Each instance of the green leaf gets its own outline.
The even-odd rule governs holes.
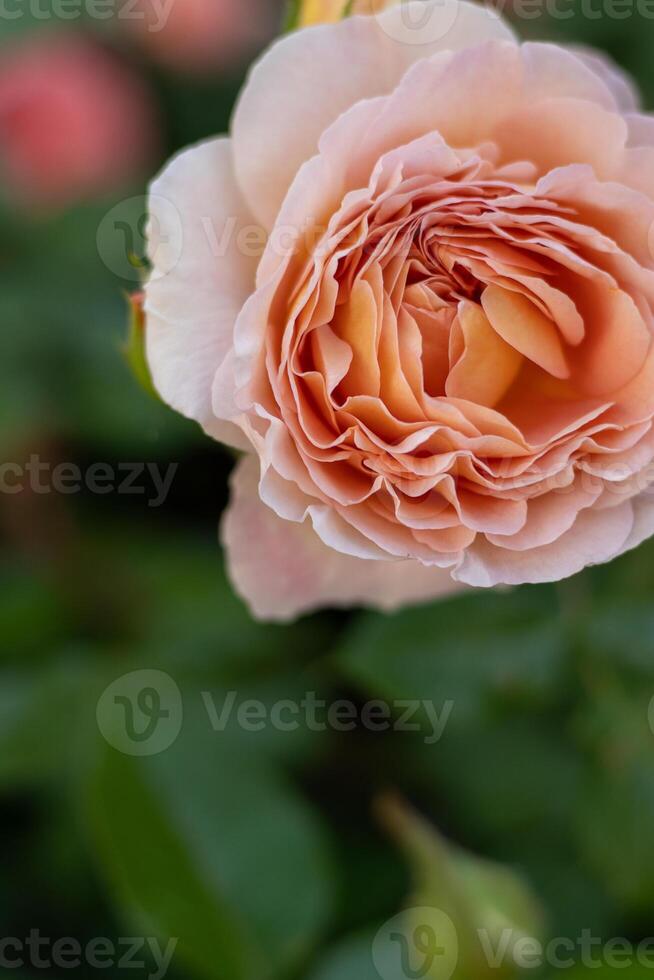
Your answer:
[[[649,601],[638,601],[625,597],[613,597],[593,610],[593,614],[586,623],[584,636],[590,670],[596,670],[599,663],[635,677],[649,679],[654,678],[654,612]]]
[[[54,646],[65,640],[69,626],[58,596],[44,575],[38,577],[31,573],[27,562],[23,563],[14,556],[12,561],[6,560],[0,564],[0,633],[3,638],[0,663],[13,663],[22,668],[26,667],[26,662],[35,659],[43,660]]]
[[[583,773],[583,759],[571,740],[548,719],[542,721],[516,716],[499,720],[481,720],[477,727],[466,730],[447,729],[436,751],[427,746],[414,749],[414,764],[423,785],[444,796],[460,827],[485,844],[498,843],[505,849],[522,841],[530,841],[536,827],[544,840],[565,838],[579,794],[580,780]]]
[[[90,817],[98,856],[125,914],[135,923],[147,923],[162,939],[179,937],[179,955],[198,976],[211,980],[246,980],[279,976],[303,962],[324,926],[331,907],[331,872],[322,832],[310,810],[263,757],[237,750],[233,742],[211,732],[206,717],[195,711],[185,715],[183,731],[173,746],[159,755],[136,760],[108,748],[90,784]]]
[[[62,655],[47,667],[37,672],[4,670],[0,676],[0,789],[26,789],[46,783],[59,784],[82,765],[94,731],[93,708],[95,703],[99,672],[86,651],[81,657],[78,653]]]
[[[373,944],[377,930],[348,937],[337,944],[325,953],[316,968],[311,974],[309,980],[380,980],[380,974],[373,964],[372,955]],[[406,977],[397,975],[396,980],[406,980]],[[394,967],[389,959],[388,971]],[[389,972],[385,980],[391,976]]]
[[[591,754],[591,761],[582,786],[579,804],[574,813],[574,822],[580,851],[587,864],[622,908],[636,914],[648,915],[654,902],[654,771],[652,764],[654,713],[651,691],[647,689],[631,690],[619,681],[600,677],[579,721],[579,731]]]
[[[168,820],[160,801],[144,779],[143,763],[107,749],[92,786],[92,802],[91,817],[97,845],[125,916],[141,927],[151,927],[161,939],[179,938],[179,954],[198,975],[209,977],[244,977],[255,958],[243,926],[230,911],[226,903],[205,881],[202,868],[193,861],[186,843]]]
[[[457,727],[476,726],[480,718],[502,707],[522,706],[532,709],[550,705],[560,697],[568,650],[564,626],[558,615],[552,591],[522,589],[508,595],[496,594],[467,596],[386,617],[373,614],[364,616],[346,636],[336,659],[341,670],[368,692],[390,699],[428,700],[440,707],[447,700],[455,702],[450,724]]]

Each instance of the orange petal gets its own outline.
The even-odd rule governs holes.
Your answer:
[[[360,279],[355,284],[348,302],[337,309],[332,325],[334,333],[348,344],[352,350],[353,358],[346,378],[341,387],[344,394],[369,395],[378,395],[380,390],[380,379],[377,349],[378,312],[371,286],[364,280]]]
[[[506,342],[550,374],[559,379],[567,379],[570,375],[559,333],[552,321],[537,309],[535,305],[522,295],[492,285],[487,287],[482,296],[482,305],[492,327]]]
[[[515,379],[520,369],[523,359],[520,353],[506,342],[491,326],[481,307],[471,302],[462,302],[459,308],[459,323],[464,337],[464,352],[449,374],[446,384],[446,394],[451,397],[462,398],[491,408],[500,401]]]

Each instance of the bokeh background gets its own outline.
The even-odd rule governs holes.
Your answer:
[[[288,627],[255,624],[225,579],[216,531],[233,457],[147,394],[135,380],[124,355],[128,316],[125,294],[139,287],[145,182],[177,148],[224,130],[249,61],[281,29],[282,9],[271,0],[173,0],[165,28],[158,31],[154,0],[129,1],[145,18],[119,17],[109,3],[6,0],[0,15],[0,459],[24,467],[31,457],[50,467],[73,462],[83,474],[95,463],[178,465],[165,504],[151,507],[152,494],[24,491],[0,493],[0,937],[96,937],[157,936],[180,939],[168,976],[188,980],[378,980],[370,951],[377,929],[407,905],[437,905],[457,918],[457,894],[472,892],[471,920],[498,923],[493,908],[543,937],[624,937],[635,943],[654,934],[654,546],[648,545],[612,564],[556,586],[464,597],[391,616],[329,610]],[[441,741],[429,746],[421,733],[278,731],[211,730],[201,692],[210,691],[218,707],[229,690],[270,705],[312,691],[323,700],[424,699],[454,707]],[[599,0],[559,0],[560,19],[535,6],[517,28],[525,35],[598,45],[637,78],[647,107],[654,107],[654,25],[634,2],[605,9]],[[97,701],[109,684],[138,669],[166,671],[183,696],[184,724],[175,745],[145,760],[119,752],[99,733]],[[494,971],[487,976],[602,977],[617,970],[580,965],[568,971]],[[41,969],[27,961],[14,977],[94,975],[97,969]],[[459,968],[454,980],[484,980],[480,964]],[[638,965],[619,971],[628,980],[641,980],[652,972]],[[380,980],[407,980],[387,967]],[[118,967],[100,971],[109,979],[126,974]]]

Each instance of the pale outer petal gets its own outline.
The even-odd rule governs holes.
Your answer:
[[[631,533],[620,554],[634,549],[654,534],[654,488],[650,487],[632,501],[632,506],[634,514],[634,521]]]
[[[607,510],[592,509],[581,512],[572,528],[551,544],[522,552],[509,551],[498,547],[480,537],[465,554],[462,564],[454,573],[457,580],[468,585],[483,587],[506,585],[533,584],[560,580],[572,576],[587,566],[606,563],[625,551],[634,532],[634,509],[631,501],[627,501]]]
[[[619,109],[623,112],[637,112],[640,106],[640,96],[634,81],[628,74],[605,53],[598,50],[581,45],[575,45],[570,48],[607,86],[613,94]]]
[[[178,412],[200,423],[211,436],[243,449],[249,443],[235,425],[217,420],[212,409],[212,384],[217,371],[232,347],[234,322],[254,285],[257,259],[239,250],[239,231],[253,224],[234,178],[230,139],[222,138],[193,147],[174,158],[151,186],[149,248],[153,270],[145,294],[147,356],[154,383],[161,397]]]
[[[301,614],[326,606],[341,607],[363,605],[390,611],[407,604],[418,604],[462,589],[445,570],[426,567],[415,561],[376,561],[353,558],[334,551],[322,542],[308,521],[301,525],[283,520],[261,501],[258,491],[259,467],[253,456],[246,456],[237,466],[233,474],[231,502],[223,519],[221,534],[226,551],[227,566],[233,585],[257,618],[272,621],[289,621]]]
[[[320,25],[291,34],[274,44],[254,67],[239,100],[232,124],[237,176],[251,209],[268,230],[272,227],[285,196],[301,165],[315,154],[321,134],[345,111],[360,100],[389,93],[413,63],[444,50],[460,50],[491,39],[515,40],[510,28],[484,5],[455,0],[416,1],[395,6],[375,17],[355,16],[334,24]]]

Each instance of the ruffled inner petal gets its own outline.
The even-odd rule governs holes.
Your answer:
[[[461,581],[481,585],[546,577],[561,541],[567,570],[609,557],[633,537],[630,499],[637,497],[632,477],[652,462],[654,263],[647,238],[654,216],[654,205],[642,191],[618,183],[630,165],[627,128],[610,85],[575,56],[546,45],[524,46],[495,42],[469,52],[440,52],[415,64],[390,95],[361,102],[339,118],[320,138],[319,154],[302,167],[284,203],[279,221],[295,227],[309,215],[319,228],[315,235],[297,231],[287,255],[269,249],[259,269],[259,297],[239,319],[234,373],[242,379],[241,399],[255,405],[257,448],[274,468],[280,425],[294,448],[284,445],[285,478],[316,500],[294,520],[310,514],[316,531],[330,546],[359,557],[385,556],[453,570]],[[611,511],[608,540],[595,548],[591,538],[598,510]],[[632,119],[629,138],[649,141],[649,128]],[[278,510],[282,506],[271,479],[266,491]],[[620,502],[611,496],[610,482],[624,494]],[[471,105],[471,85],[480,97]]]

